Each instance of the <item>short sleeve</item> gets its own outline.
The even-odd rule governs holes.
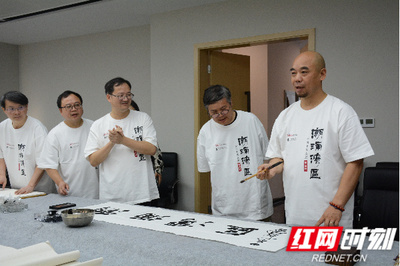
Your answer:
[[[197,161],[198,171],[201,172],[210,172],[210,168],[207,160],[205,152],[204,137],[202,134],[202,131],[200,131],[197,141]]]

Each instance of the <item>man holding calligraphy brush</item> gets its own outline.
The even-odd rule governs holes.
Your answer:
[[[222,85],[215,85],[208,88],[204,94],[203,102],[211,119],[201,127],[197,141],[197,159],[199,172],[211,172],[212,198],[212,211],[214,215],[235,217],[245,219],[269,221],[273,211],[273,203],[269,185],[267,180],[259,180],[255,178],[242,182],[241,181],[257,173],[257,166],[263,162],[265,152],[268,145],[268,140],[264,127],[256,116],[250,113],[233,109],[230,90]]]
[[[258,174],[259,179],[269,179],[278,173],[283,172],[283,182],[286,200],[285,204],[286,220],[287,224],[309,226],[342,226],[346,228],[352,228],[354,201],[354,192],[363,167],[363,159],[374,154],[369,142],[360,124],[358,117],[353,108],[339,99],[325,93],[322,89],[322,82],[326,76],[325,61],[319,53],[309,51],[300,54],[295,60],[291,69],[291,81],[300,100],[283,111],[276,120],[272,130],[270,142],[266,156],[272,158],[270,162],[259,167],[260,172],[264,170],[270,165],[278,161],[284,161],[282,165]]]

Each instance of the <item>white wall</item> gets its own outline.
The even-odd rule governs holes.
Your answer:
[[[194,141],[196,137],[193,128],[194,107],[193,78],[193,48],[196,43],[201,43],[312,28],[316,28],[316,50],[322,53],[327,61],[328,76],[323,86],[327,92],[344,100],[353,106],[360,116],[373,116],[376,120],[376,127],[365,131],[377,155],[366,160],[367,167],[381,160],[398,160],[399,133],[398,100],[398,1],[388,1],[359,0],[351,1],[283,0],[281,1],[231,1],[154,16],[151,23],[151,58],[152,116],[159,129],[159,139],[165,149],[177,151],[180,155],[181,192],[180,205],[182,209],[194,210]]]
[[[19,69],[18,64],[19,60],[18,51],[18,46],[8,44],[0,43],[0,95],[2,95],[8,91],[15,90],[19,90]],[[0,112],[0,121],[6,119],[7,117],[1,109]]]
[[[56,105],[56,99],[64,90],[72,90],[80,93],[83,98],[84,117],[95,120],[106,114],[111,110],[110,105],[105,96],[104,86],[107,81],[117,76],[123,77],[132,82],[132,91],[135,95],[135,100],[142,111],[151,113],[150,64],[150,37],[149,26],[143,26],[105,33],[21,46],[20,51],[20,89],[29,99],[29,115],[37,118],[42,121],[49,130],[62,120]]]
[[[326,57],[328,72],[324,87],[327,92],[344,100],[353,106],[360,116],[373,116],[376,120],[376,127],[365,131],[377,155],[366,160],[366,165],[370,166],[377,161],[398,161],[399,131],[398,100],[399,96],[398,85],[399,76],[398,61],[398,1],[355,0],[351,1],[338,0],[326,1],[313,0],[249,1],[238,0],[156,15],[149,26],[128,29],[106,33],[22,46],[20,56],[20,85],[31,101],[29,112],[44,122],[49,129],[62,119],[55,106],[56,97],[65,89],[74,89],[83,93],[86,118],[96,119],[111,109],[105,100],[103,88],[105,82],[115,76],[120,75],[132,81],[140,108],[152,115],[162,150],[178,152],[180,160],[179,209],[194,211],[194,142],[197,135],[194,131],[194,65],[194,44],[222,40],[312,28],[316,28],[316,49]]]
[[[301,46],[302,42],[291,41],[293,42],[275,43],[268,45],[268,63],[269,73],[268,86],[269,90],[268,97],[268,135],[269,137],[275,120],[283,109],[285,105],[284,99],[284,90],[294,90],[290,77],[290,71],[294,58],[300,54]]]

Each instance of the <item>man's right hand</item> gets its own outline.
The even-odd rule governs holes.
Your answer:
[[[281,173],[283,170],[283,163],[269,170],[268,168],[272,165],[278,162],[283,161],[282,159],[274,158],[276,159],[272,159],[269,163],[260,165],[258,168],[258,171],[257,178],[261,180],[270,179],[274,177],[277,174]]]
[[[64,182],[60,182],[60,184],[58,186],[58,193],[62,195],[68,195],[69,190],[69,186],[68,184]]]
[[[273,175],[272,177],[269,169],[268,171],[268,166],[269,168],[270,164],[263,164],[258,167],[258,171],[257,178],[261,180],[270,179],[273,177]]]

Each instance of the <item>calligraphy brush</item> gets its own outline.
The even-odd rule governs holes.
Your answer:
[[[282,161],[280,161],[276,163],[261,171],[256,173],[256,174],[253,175],[248,177],[247,178],[240,181],[240,183],[242,183],[254,177],[259,173],[266,172],[264,171],[269,170],[281,164],[282,163],[284,162]]]

